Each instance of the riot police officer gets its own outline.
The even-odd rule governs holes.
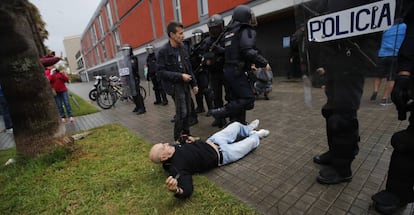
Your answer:
[[[253,109],[255,98],[252,88],[246,73],[250,71],[251,64],[254,64],[259,67],[265,67],[269,62],[255,49],[256,37],[256,32],[253,27],[257,25],[256,17],[251,9],[245,5],[240,5],[235,8],[232,16],[232,20],[228,26],[224,36],[225,52],[224,75],[225,82],[228,87],[228,92],[226,92],[226,96],[228,99],[228,103],[222,108],[217,108],[212,110],[211,113],[214,117],[219,118],[230,117],[230,121],[237,121],[242,123],[246,123],[246,111]]]
[[[195,71],[202,71],[200,72],[207,76],[201,79],[197,77],[198,72],[195,74],[199,85],[200,91],[197,95],[204,95],[209,109],[223,107],[224,104],[223,99],[224,79],[223,69],[224,61],[224,42],[223,38],[224,26],[224,21],[221,15],[215,14],[209,18],[207,25],[209,29],[209,35],[195,46],[193,55],[197,58]],[[212,124],[214,126],[223,127],[226,123],[226,118],[215,118]],[[200,83],[203,79],[207,82],[203,91]]]
[[[374,208],[378,211],[384,214],[392,214],[409,203],[414,201],[414,146],[413,142],[414,138],[414,79],[413,75],[414,71],[414,1],[407,1],[407,5],[403,5],[407,10],[404,21],[407,25],[406,37],[400,48],[398,58],[399,72],[391,96],[392,100],[397,107],[399,120],[405,120],[407,112],[410,112],[409,125],[405,130],[399,131],[394,134],[391,139],[391,144],[394,149],[391,158],[385,190],[379,192],[371,197],[374,203]]]
[[[318,66],[323,67],[326,72],[326,86],[325,90],[327,97],[327,101],[322,110],[322,114],[326,122],[326,131],[328,143],[328,151],[314,157],[313,162],[325,165],[320,171],[316,181],[322,184],[336,184],[352,180],[352,174],[351,165],[355,157],[359,150],[359,125],[357,115],[363,90],[364,82],[364,73],[375,68],[372,63],[378,49],[381,37],[380,33],[373,33],[360,36],[333,40],[334,41],[321,42],[317,50],[320,55]],[[331,13],[359,6],[368,3],[357,0],[342,1],[328,0],[320,0],[312,2],[317,6],[318,13]]]
[[[123,54],[130,62],[131,69],[132,73],[132,78],[129,79],[128,83],[131,83],[130,89],[132,90],[131,94],[133,98],[135,105],[135,107],[133,111],[134,112],[138,115],[145,113],[146,111],[142,95],[140,93],[140,79],[139,72],[138,61],[137,57],[133,55],[133,51],[131,45],[127,44],[122,47]]]
[[[152,81],[153,87],[154,92],[156,100],[153,105],[160,105],[158,104],[166,105],[169,103],[168,102],[165,91],[163,89],[161,83],[161,79],[160,74],[157,74],[156,62],[156,58],[154,50],[154,46],[150,43],[146,48],[146,50],[148,54],[146,61],[147,68],[148,70],[147,79]]]
[[[193,34],[192,41],[192,46],[190,56],[191,54],[191,61],[193,69],[197,82],[199,88],[199,92],[195,95],[197,106],[198,107],[194,109],[196,113],[201,113],[205,112],[203,99],[205,99],[207,106],[208,110],[211,110],[213,107],[212,98],[209,93],[209,71],[204,68],[204,62],[203,55],[205,51],[205,46],[203,42],[203,31],[199,29],[195,29],[192,33]]]

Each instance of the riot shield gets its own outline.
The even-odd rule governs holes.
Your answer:
[[[300,54],[300,67],[306,78],[308,75],[313,85],[324,86],[327,98],[326,108],[343,110],[348,109],[357,110],[359,107],[364,85],[365,76],[391,80],[395,77],[398,49],[404,36],[405,28],[401,23],[394,23],[396,18],[400,17],[400,2],[395,0],[372,1],[350,0],[345,1],[329,0],[299,0],[295,2],[295,10],[296,32],[292,35],[295,37]],[[310,88],[304,81],[305,97],[305,103],[309,103]],[[386,104],[391,103],[389,94],[385,100]],[[379,89],[372,89],[380,96]]]
[[[132,96],[136,96],[137,94],[135,81],[134,72],[132,71],[131,58],[130,53],[129,55],[129,50],[123,50],[125,51],[118,52],[116,56],[117,56],[117,62],[118,70],[121,82],[124,89],[124,97]]]

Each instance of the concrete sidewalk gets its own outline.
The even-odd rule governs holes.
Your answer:
[[[301,82],[292,82],[276,79],[269,100],[257,99],[255,109],[248,112],[247,117],[248,121],[258,118],[260,122],[259,128],[265,128],[271,131],[270,135],[262,141],[259,148],[238,162],[217,169],[204,174],[211,180],[244,202],[255,208],[262,214],[290,214],[294,215],[307,214],[331,214],[335,215],[346,214],[377,214],[371,206],[372,201],[369,197],[384,188],[391,152],[390,139],[393,133],[406,127],[408,122],[397,122],[397,114],[394,106],[381,106],[377,103],[368,102],[372,89],[372,80],[366,80],[366,88],[359,115],[361,139],[360,151],[352,166],[354,176],[352,182],[329,186],[318,184],[315,179],[320,167],[312,162],[313,156],[327,150],[324,118],[320,115],[320,108],[326,100],[324,93],[321,89],[312,88],[312,96],[311,107],[304,105],[304,99],[303,86]],[[118,122],[148,141],[153,143],[162,142],[171,142],[173,126],[170,120],[174,114],[174,107],[171,99],[168,106],[157,106],[153,105],[154,100],[153,91],[149,90],[151,95],[145,100],[147,114],[137,115],[131,112],[134,107],[132,103],[123,102],[117,103],[115,108],[90,115],[76,118],[73,124],[67,123],[68,132],[86,129],[108,123]],[[203,114],[199,114],[199,123],[191,128],[191,134],[206,138],[219,129],[210,126],[213,119]],[[92,83],[68,84],[71,91],[86,99]],[[414,204],[409,204],[405,209],[397,214],[414,215]],[[147,88],[147,81],[141,84]]]

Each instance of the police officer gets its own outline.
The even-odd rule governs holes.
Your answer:
[[[169,104],[167,99],[166,94],[162,87],[161,82],[160,74],[157,74],[156,62],[156,58],[154,50],[154,46],[150,43],[146,48],[146,50],[148,54],[146,61],[147,68],[148,70],[147,79],[152,81],[153,87],[154,92],[156,100],[153,105],[158,105],[160,104],[165,105]]]
[[[326,121],[326,129],[329,151],[314,157],[314,163],[326,165],[319,173],[316,181],[322,184],[336,184],[352,180],[352,175],[351,164],[359,150],[358,146],[359,138],[359,126],[357,116],[357,112],[360,106],[360,102],[363,91],[364,81],[364,72],[376,67],[370,64],[375,57],[380,40],[380,33],[364,35],[359,37],[340,39],[328,42],[321,42],[318,50],[321,56],[319,60],[319,66],[323,67],[326,72],[327,81],[326,86],[327,103],[322,107],[322,114]],[[357,0],[342,1],[328,0],[318,1],[320,13],[330,13],[343,10],[362,5],[368,3]]]
[[[204,62],[203,55],[205,51],[205,46],[203,42],[203,31],[199,29],[195,29],[192,33],[193,35],[192,39],[191,58],[192,67],[196,78],[199,89],[199,92],[195,95],[197,106],[198,107],[194,109],[196,113],[201,113],[205,112],[203,99],[205,99],[207,106],[208,110],[211,110],[213,107],[213,103],[212,98],[209,94],[209,72],[204,66]]]
[[[131,93],[135,104],[135,107],[133,111],[134,112],[138,115],[145,113],[146,111],[142,95],[140,93],[140,79],[139,72],[138,61],[137,57],[133,55],[133,51],[131,45],[127,44],[122,47],[122,51],[125,53],[124,56],[128,56],[130,61],[133,79],[134,86],[135,91]]]
[[[399,69],[398,75],[391,96],[392,100],[397,107],[399,120],[406,120],[406,112],[410,112],[409,125],[406,129],[395,133],[391,139],[391,144],[394,149],[391,158],[385,190],[379,192],[372,196],[375,209],[384,214],[392,214],[409,203],[414,201],[414,146],[413,142],[414,138],[414,103],[411,101],[414,100],[414,80],[413,76],[414,68],[414,1],[405,1],[408,3],[402,8],[408,8],[404,20],[407,25],[406,37],[399,51],[398,61]]]
[[[231,22],[228,26],[224,37],[225,51],[224,78],[229,90],[226,95],[228,102],[223,108],[217,108],[212,110],[211,113],[214,117],[219,118],[230,117],[230,121],[237,121],[242,123],[246,123],[246,110],[251,110],[254,106],[255,96],[251,87],[251,84],[246,74],[250,69],[252,63],[259,67],[265,67],[269,62],[257,52],[259,51],[255,49],[256,37],[256,32],[253,27],[257,25],[256,17],[250,8],[245,5],[239,5],[234,9]]]

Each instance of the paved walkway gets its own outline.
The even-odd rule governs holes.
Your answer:
[[[360,215],[365,214],[377,214],[371,207],[371,195],[382,189],[385,185],[386,175],[392,148],[389,142],[393,132],[407,127],[407,122],[398,122],[394,106],[381,106],[377,103],[368,102],[372,87],[372,80],[367,80],[365,93],[359,114],[361,140],[359,153],[352,165],[354,176],[352,182],[331,186],[317,184],[315,180],[320,167],[312,162],[312,157],[317,154],[323,152],[327,149],[324,120],[320,114],[320,108],[326,100],[322,89],[312,89],[312,98],[311,107],[304,106],[304,100],[303,85],[299,82],[291,82],[276,80],[269,101],[263,100],[258,100],[254,110],[248,112],[247,119],[250,121],[256,118],[260,119],[260,128],[268,128],[271,132],[269,137],[263,140],[259,148],[238,162],[217,169],[204,174],[211,180],[244,202],[257,209],[258,213],[275,215],[280,214],[290,214],[294,215],[307,214],[319,215],[324,214],[331,214],[335,215],[348,214]],[[151,96],[145,100],[147,113],[143,115],[132,114],[133,104],[125,102],[121,102],[114,108],[90,115],[76,118],[75,123],[67,123],[67,131],[71,132],[87,129],[108,123],[120,123],[148,141],[153,143],[172,141],[172,129],[173,125],[170,120],[174,114],[174,110],[172,102],[167,106],[153,106],[153,90]],[[202,114],[199,117],[199,123],[191,128],[192,133],[203,138],[207,137],[218,129],[210,126],[213,119]],[[92,85],[91,83],[70,84],[69,88],[75,93],[82,97],[87,99],[87,94]],[[410,215],[414,214],[414,206],[411,204],[397,214]],[[0,142],[4,136],[8,134],[0,133]],[[143,82],[143,86],[147,87],[147,82]]]

